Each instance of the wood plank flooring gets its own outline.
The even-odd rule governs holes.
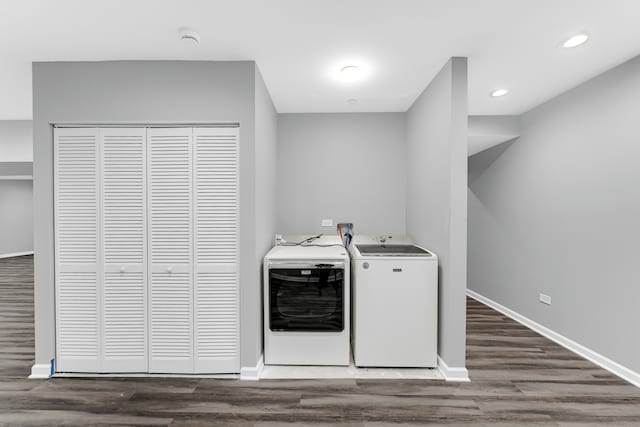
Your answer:
[[[640,390],[474,300],[468,300],[467,341],[467,363],[472,381],[468,383],[450,383],[434,380],[266,380],[256,382],[204,379],[70,379],[26,380],[33,362],[33,287],[32,256],[0,259],[0,426],[44,425],[63,425],[199,426],[222,425],[237,426],[326,425],[365,426],[413,425],[480,426],[640,426]]]

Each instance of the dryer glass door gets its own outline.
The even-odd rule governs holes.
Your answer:
[[[270,327],[271,331],[342,331],[344,327],[344,268],[337,268],[333,265],[319,264],[313,266],[298,268],[273,268],[269,269]]]

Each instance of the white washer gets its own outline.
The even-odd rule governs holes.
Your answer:
[[[362,238],[355,241],[351,247],[352,258],[353,342],[354,360],[357,367],[417,367],[428,368],[437,366],[437,273],[438,264],[436,255],[422,248],[412,244],[380,244],[370,239]]]
[[[323,236],[305,245],[291,246],[276,246],[264,257],[264,330],[265,364],[274,365],[350,365],[350,264],[348,251],[341,245],[339,237]]]

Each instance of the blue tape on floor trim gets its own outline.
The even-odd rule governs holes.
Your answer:
[[[50,364],[51,364],[50,367],[50,376],[53,376],[54,374],[54,360],[56,359],[51,359]]]

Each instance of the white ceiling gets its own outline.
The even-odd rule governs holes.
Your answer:
[[[0,0],[0,119],[31,119],[31,61],[145,59],[256,60],[279,112],[400,111],[405,111],[450,56],[469,56],[469,112],[474,115],[519,114],[640,53],[640,1],[634,0],[213,0]],[[366,78],[355,84],[337,82],[332,74],[335,68],[354,63],[363,65],[369,73]],[[588,31],[592,37],[586,44],[571,51],[558,47],[566,38],[580,31]],[[183,26],[192,27],[202,34],[200,45],[190,46],[178,40],[177,29]],[[501,98],[490,98],[488,92],[497,87],[509,88],[510,94]],[[346,102],[350,98],[359,99],[355,106]]]

